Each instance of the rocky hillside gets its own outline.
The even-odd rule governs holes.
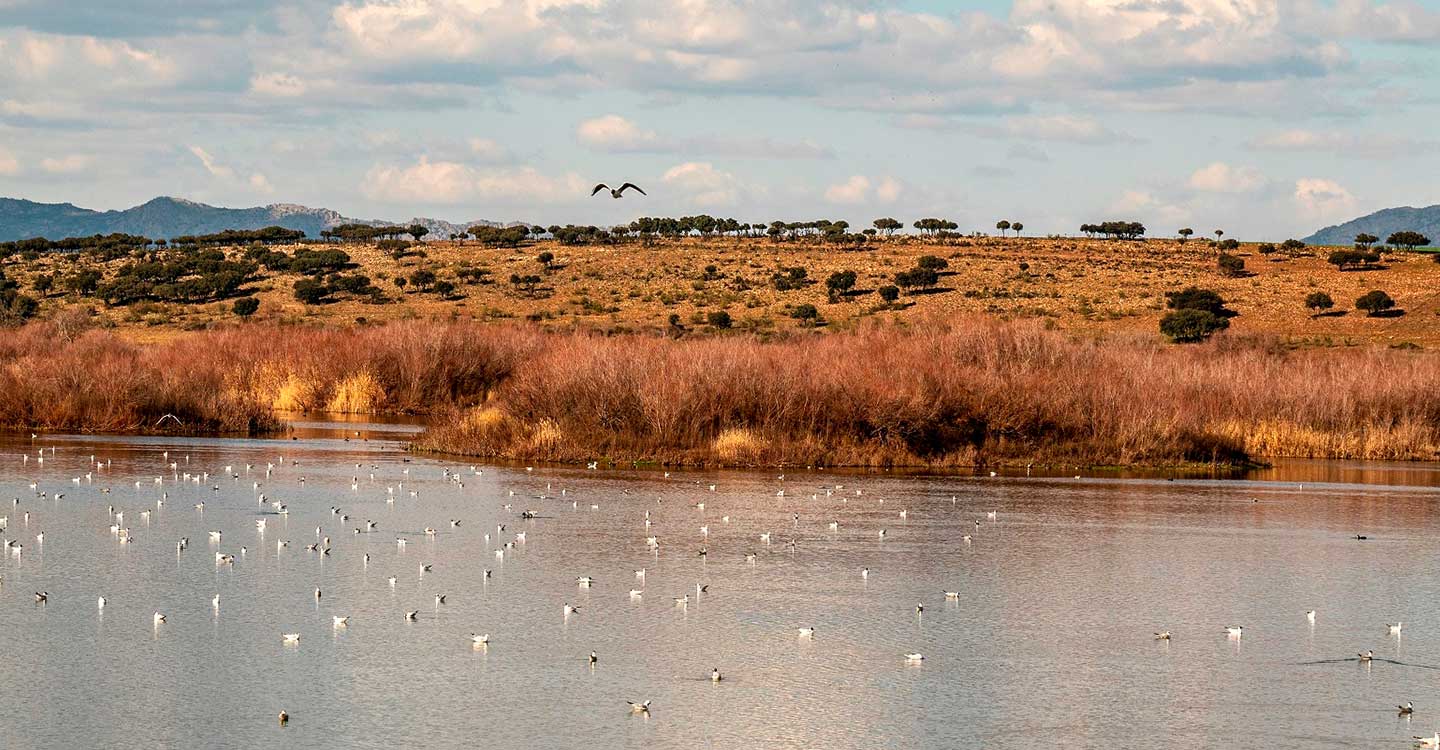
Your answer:
[[[1403,207],[1385,209],[1341,224],[1324,228],[1304,239],[1308,244],[1327,245],[1350,245],[1357,234],[1364,233],[1374,235],[1383,241],[1392,233],[1399,231],[1415,231],[1430,237],[1433,243],[1440,243],[1440,205],[1434,205],[1423,208]]]
[[[175,236],[212,233],[228,229],[256,229],[268,226],[277,226],[304,231],[308,237],[319,237],[320,231],[344,224],[420,224],[429,229],[432,237],[441,238],[475,225],[496,226],[501,223],[482,220],[458,223],[426,218],[413,218],[403,221],[372,220],[349,218],[329,209],[283,204],[238,209],[217,207],[177,198],[159,197],[135,207],[119,211],[97,211],[81,208],[68,203],[48,204],[19,199],[0,198],[0,242],[37,237],[53,239],[119,232],[167,239]]]

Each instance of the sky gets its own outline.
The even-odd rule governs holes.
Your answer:
[[[866,225],[877,216],[950,218],[967,230],[991,230],[999,219],[1024,222],[1027,234],[1075,233],[1081,223],[1139,219],[1157,236],[1185,227],[1249,239],[1284,239],[1388,206],[1440,204],[1440,0],[819,0],[106,0],[0,0],[0,196],[118,210],[163,194],[234,207],[286,202],[327,207],[355,217],[615,224],[639,217],[703,213],[750,222],[828,218]],[[593,183],[630,180],[650,195],[589,196]]]

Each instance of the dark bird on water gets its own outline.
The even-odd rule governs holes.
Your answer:
[[[626,182],[618,189],[612,189],[607,185],[603,183],[597,184],[592,191],[592,197],[597,194],[602,190],[609,190],[613,199],[617,199],[621,198],[624,191],[632,188],[643,195],[648,195],[644,190],[630,182]]]

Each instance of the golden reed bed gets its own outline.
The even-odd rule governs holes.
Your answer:
[[[1267,339],[1222,336],[1203,346],[1173,346],[1139,334],[1086,339],[1033,325],[975,318],[762,341],[740,335],[681,339],[544,332],[531,327],[415,322],[345,329],[250,325],[184,335],[161,343],[136,345],[104,330],[70,331],[45,322],[0,334],[0,424],[10,428],[118,432],[154,430],[161,415],[175,413],[191,433],[249,433],[278,429],[275,409],[424,413],[433,425],[415,444],[421,450],[534,461],[637,460],[695,464],[949,467],[1025,463],[1125,464],[1232,463],[1271,457],[1434,459],[1440,449],[1440,356],[1379,348],[1289,350]]]

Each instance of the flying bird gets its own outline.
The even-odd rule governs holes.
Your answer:
[[[632,188],[643,195],[648,195],[644,190],[630,182],[626,182],[618,189],[613,189],[603,183],[597,184],[592,191],[592,197],[597,194],[602,190],[609,190],[613,199],[617,199],[621,198],[624,191]]]

